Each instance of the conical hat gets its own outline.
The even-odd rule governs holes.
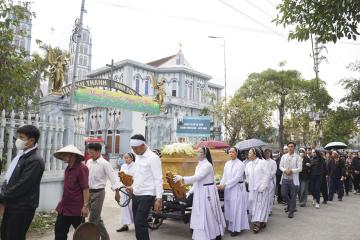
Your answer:
[[[57,159],[63,160],[63,154],[66,153],[76,154],[77,155],[79,160],[82,161],[84,160],[84,154],[77,148],[73,145],[69,145],[59,150],[54,153],[54,157],[59,158]]]

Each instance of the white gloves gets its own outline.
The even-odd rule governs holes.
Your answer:
[[[179,175],[175,175],[173,179],[173,180],[175,183],[180,181],[183,180],[183,177]]]

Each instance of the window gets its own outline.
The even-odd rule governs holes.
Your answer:
[[[79,60],[79,65],[83,65],[83,57],[84,56],[80,55]]]
[[[88,64],[88,59],[85,55],[84,57],[84,66],[87,66]]]
[[[143,94],[148,95],[149,93],[148,94],[149,91],[149,82],[147,79],[145,82],[145,93]]]
[[[197,86],[197,91],[196,89],[197,93],[197,101],[200,102],[201,96],[200,97],[201,93],[200,90],[200,86]]]
[[[193,91],[192,86],[192,85],[190,82],[187,87],[187,98],[190,100],[192,100],[193,96],[193,92],[191,91]]]
[[[84,54],[88,54],[88,47],[86,46],[84,46]]]
[[[173,80],[172,83],[172,96],[174,97],[178,96],[176,94],[177,87],[177,83],[176,80]]]
[[[135,89],[138,93],[139,92],[140,84],[140,82],[138,78],[136,80],[136,84]]]

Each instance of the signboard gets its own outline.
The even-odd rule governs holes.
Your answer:
[[[177,126],[177,130],[176,132],[177,136],[190,137],[210,137],[210,124],[211,120],[210,117],[206,116],[201,116],[197,117],[185,117],[179,120],[178,121]]]
[[[141,96],[140,94],[135,91],[135,90],[120,82],[115,81],[108,79],[88,79],[84,80],[78,81],[75,84],[76,87],[81,87],[110,88],[120,91],[124,93],[137,96]],[[62,86],[62,91],[63,95],[69,95],[71,90],[71,84],[68,84],[63,87]]]
[[[78,103],[90,105],[99,107],[112,108],[116,108],[125,109],[133,111],[149,113],[154,114],[160,114],[160,105],[151,98],[131,95],[120,92],[116,92],[93,88],[83,87],[76,90],[74,100]]]

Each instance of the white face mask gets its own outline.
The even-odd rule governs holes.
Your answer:
[[[26,144],[27,142],[20,139],[17,139],[15,143],[16,148],[19,150],[24,150],[26,148]]]

